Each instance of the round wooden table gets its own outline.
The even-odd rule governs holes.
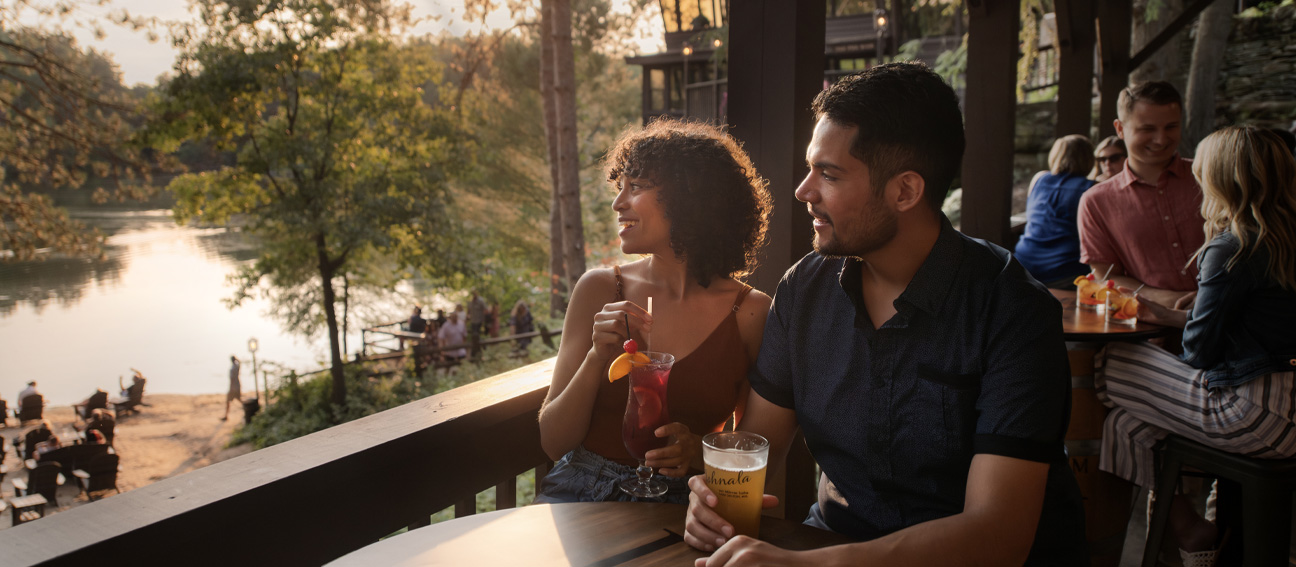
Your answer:
[[[1165,335],[1171,332],[1171,328],[1140,321],[1133,326],[1120,323],[1111,323],[1105,320],[1105,315],[1097,311],[1079,308],[1075,290],[1049,290],[1063,306],[1063,327],[1065,341],[1088,342],[1112,342],[1116,341],[1129,342],[1140,341]]]
[[[1049,290],[1063,306],[1062,324],[1071,368],[1072,404],[1066,442],[1070,465],[1083,495],[1086,514],[1086,533],[1090,544],[1091,566],[1113,566],[1118,564],[1130,504],[1127,483],[1098,469],[1099,453],[1104,423],[1108,410],[1097,398],[1094,379],[1095,353],[1105,344],[1113,342],[1135,342],[1170,334],[1174,329],[1141,321],[1134,325],[1107,322],[1104,314],[1097,311],[1079,308],[1075,290]]]
[[[708,555],[689,546],[683,540],[686,506],[673,504],[608,502],[601,503],[540,504],[464,517],[417,529],[362,548],[332,562],[331,566],[403,566],[524,565],[530,567],[559,566],[691,566],[694,560]],[[790,549],[808,549],[853,542],[849,538],[792,521],[762,517],[760,539]]]

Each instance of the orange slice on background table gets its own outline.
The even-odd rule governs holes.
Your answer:
[[[631,353],[627,352],[617,357],[610,366],[608,372],[608,378],[609,382],[613,382],[628,374],[635,365],[649,364],[650,360],[647,356],[640,352]]]
[[[1120,314],[1126,319],[1133,318],[1137,315],[1138,307],[1138,302],[1132,298],[1127,298],[1124,304],[1121,308]]]

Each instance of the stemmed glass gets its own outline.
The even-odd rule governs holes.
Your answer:
[[[629,391],[622,429],[623,442],[629,453],[640,462],[636,470],[637,478],[624,479],[619,485],[620,489],[630,495],[641,498],[653,498],[662,496],[667,490],[667,485],[659,480],[652,479],[652,468],[646,465],[645,456],[648,451],[666,446],[667,439],[656,437],[653,431],[670,422],[667,400],[667,385],[670,371],[675,361],[674,356],[666,353],[652,352],[641,352],[649,358],[648,363],[634,365],[629,375]]]

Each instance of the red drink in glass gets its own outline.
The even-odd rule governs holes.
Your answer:
[[[667,385],[669,374],[669,367],[663,368],[659,365],[646,365],[632,370],[629,376],[630,391],[622,428],[623,441],[629,453],[637,459],[644,460],[646,452],[665,446],[667,439],[656,437],[653,431],[670,422],[667,401]]]
[[[652,478],[652,469],[646,465],[645,460],[647,451],[664,447],[669,439],[656,437],[654,431],[670,422],[667,400],[667,388],[670,370],[675,360],[671,354],[652,352],[643,352],[649,359],[649,363],[634,363],[629,374],[629,389],[622,429],[623,440],[628,452],[641,463],[636,470],[637,478],[627,478],[619,484],[620,489],[633,496],[641,498],[656,498],[666,493],[667,487],[665,483]]]

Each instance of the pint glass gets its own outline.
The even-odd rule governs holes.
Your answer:
[[[738,431],[710,433],[703,437],[703,455],[708,488],[717,496],[716,512],[733,525],[736,533],[758,538],[769,449],[769,442],[759,434]]]

